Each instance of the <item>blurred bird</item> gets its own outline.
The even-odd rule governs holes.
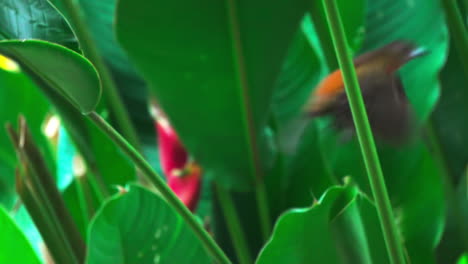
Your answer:
[[[399,144],[406,142],[412,134],[414,126],[412,110],[403,88],[401,80],[397,72],[401,67],[411,60],[426,54],[426,50],[406,41],[395,41],[383,47],[366,53],[356,58],[354,63],[370,124],[375,137],[388,143]],[[348,134],[354,134],[354,125],[348,101],[345,93],[343,77],[339,68],[321,81],[305,105],[303,110],[307,117],[318,117],[328,115],[334,116],[334,124],[337,129]]]

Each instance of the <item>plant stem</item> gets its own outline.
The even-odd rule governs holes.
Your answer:
[[[256,189],[255,191],[257,206],[259,210],[260,221],[260,225],[264,242],[265,242],[269,239],[270,233],[272,229],[270,221],[270,210],[268,204],[268,200],[266,192],[265,184],[263,180],[259,180],[256,185]]]
[[[249,86],[243,53],[242,44],[240,33],[238,17],[236,4],[234,0],[226,0],[226,9],[228,10],[229,24],[229,31],[231,35],[231,39],[233,43],[232,58],[236,65],[236,73],[238,77],[239,96],[245,132],[244,132],[248,150],[247,153],[250,164],[250,174],[252,178],[252,183],[255,183],[256,187],[255,191],[256,197],[256,202],[259,210],[260,224],[263,237],[266,242],[268,238],[271,230],[270,213],[264,180],[261,175],[260,160],[258,152],[257,135],[254,127],[254,123],[249,95]]]
[[[85,197],[84,190],[81,179],[82,178],[87,177],[85,176],[75,176],[74,178],[78,201],[81,214],[79,215],[81,216],[85,227],[89,226],[88,225],[88,222],[90,218],[88,213],[89,209],[86,198]]]
[[[441,0],[443,6],[445,10],[445,16],[448,26],[450,33],[450,35],[453,39],[456,48],[460,57],[461,63],[462,61],[464,71],[466,76],[468,76],[468,36],[464,22],[459,8],[456,0]]]
[[[344,34],[344,30],[335,0],[323,0],[324,5],[329,26],[338,60],[344,79],[346,93],[349,102],[361,149],[373,194],[377,207],[380,223],[383,231],[387,249],[392,264],[405,264],[404,251],[397,227],[395,223],[391,206],[384,180],[383,174],[377,152],[360,89],[354,66],[350,55],[348,51],[348,44]]]
[[[191,228],[203,244],[207,250],[218,263],[231,263],[229,259],[195,217],[166,184],[160,176],[151,168],[151,166],[132,145],[128,142],[111,126],[100,116],[95,112],[91,112],[87,117],[116,144],[134,163],[143,173],[149,182],[151,182],[161,195],[168,203],[185,221]]]
[[[94,194],[96,196],[97,202],[98,206],[102,205],[108,195],[103,194],[103,191],[100,184],[96,181],[96,176],[93,176],[97,173],[100,173],[96,170],[95,172],[91,172],[91,176],[87,177],[90,187],[91,185],[91,190]]]
[[[320,43],[321,48],[324,53],[326,62],[327,63],[328,71],[331,71],[338,68],[338,64],[336,56],[333,49],[332,50],[333,42],[330,33],[328,29],[327,21],[325,15],[324,6],[322,1],[316,0],[312,0],[312,6],[310,12],[313,22],[314,27],[317,33],[318,39]]]
[[[228,230],[232,239],[237,256],[240,264],[246,264],[253,263],[252,259],[249,252],[247,245],[247,241],[244,233],[242,229],[240,224],[240,220],[231,197],[227,190],[223,189],[219,184],[215,183],[215,187],[218,198],[227,224]]]
[[[84,55],[92,62],[99,74],[101,80],[105,98],[119,128],[121,129],[122,133],[135,148],[140,149],[138,138],[135,130],[130,120],[129,114],[123,103],[110,73],[103,61],[91,36],[86,26],[79,9],[77,6],[77,1],[69,0],[62,0],[63,5],[67,15],[70,20],[73,29]]]

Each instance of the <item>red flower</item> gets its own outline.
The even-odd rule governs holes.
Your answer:
[[[201,180],[201,168],[193,161],[191,161],[187,152],[181,143],[176,133],[165,116],[157,109],[153,108],[154,112],[155,122],[158,138],[158,147],[161,166],[163,171],[167,178],[168,185],[185,205],[192,211],[195,209],[199,199]]]

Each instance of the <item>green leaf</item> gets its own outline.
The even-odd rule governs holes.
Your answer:
[[[109,63],[112,68],[119,72],[133,75],[137,74],[133,66],[129,61],[128,57],[118,43],[113,29],[115,16],[116,0],[104,0],[100,1],[86,0],[78,0],[76,3],[84,17],[87,28],[98,48],[102,57]],[[61,0],[48,0],[51,2],[61,10],[63,10]]]
[[[399,220],[399,225],[410,256],[413,263],[432,263],[433,259],[431,253],[439,241],[444,227],[445,215],[445,199],[441,175],[442,171],[423,142],[415,142],[414,144],[397,149],[383,146],[379,146],[379,155],[387,187],[396,216]],[[334,174],[340,177],[351,175],[367,194],[371,194],[367,176],[356,139],[345,144],[341,142],[328,131],[321,131],[321,148],[325,158],[330,164]],[[421,215],[425,215],[425,221],[421,223]],[[428,262],[427,258],[432,259]]]
[[[29,242],[38,256],[40,256],[40,258],[44,258],[44,254],[43,247],[44,243],[42,238],[35,224],[26,208],[23,204],[12,216],[15,222],[24,234],[26,238]]]
[[[98,169],[103,178],[109,179],[108,183],[117,184],[124,184],[129,180],[134,179],[134,169],[127,159],[117,150],[116,146],[95,127],[83,118],[69,103],[73,104],[77,108],[84,113],[92,112],[99,100],[101,91],[98,76],[93,66],[80,55],[55,44],[39,41],[0,41],[0,52],[6,53],[20,62],[23,70],[31,77],[54,104],[65,123],[68,131],[81,153],[84,157],[93,173]],[[111,162],[115,162],[115,166],[107,166]]]
[[[442,240],[438,246],[436,252],[438,263],[442,263],[446,262],[451,263],[455,263],[457,258],[464,252],[466,252],[468,248],[468,174],[465,174],[459,182],[457,186],[452,187],[453,191],[451,199],[449,200],[447,216],[447,224],[446,224]]]
[[[325,162],[323,155],[320,150],[319,142],[319,138],[315,124],[313,123],[305,129],[302,141],[296,153],[291,159],[289,164],[288,177],[289,182],[286,195],[286,200],[289,207],[305,207],[311,205],[315,199],[321,196],[327,188],[329,188],[333,183],[337,183],[332,172]]]
[[[365,38],[366,34],[364,27],[366,20],[366,14],[368,10],[368,2],[376,2],[371,0],[370,1],[366,0],[349,1],[345,0],[337,0],[337,3],[342,21],[343,23],[348,44],[349,44],[352,50],[358,50],[361,46]]]
[[[385,0],[383,1],[369,1],[368,5],[367,20],[365,30],[366,38],[364,44],[363,51],[377,48],[397,39],[405,39],[413,42],[428,49],[430,53],[427,55],[410,62],[402,68],[401,75],[405,90],[420,120],[426,120],[434,108],[440,94],[438,78],[438,73],[441,69],[447,57],[448,38],[448,34],[444,18],[444,13],[439,0],[415,0],[411,1],[403,0]]]
[[[367,0],[358,0],[354,1],[338,0],[336,2],[338,6],[341,19],[344,29],[348,44],[353,51],[356,51],[361,46],[364,36],[364,28],[365,16],[367,9]],[[320,39],[320,46],[325,56],[326,64],[321,67],[328,67],[329,72],[338,68],[338,64],[331,37],[325,15],[325,10],[321,1],[313,1],[310,12],[313,18],[315,28],[318,33],[316,37]]]
[[[293,264],[306,263],[310,264],[317,263],[389,263],[382,234],[379,224],[376,210],[373,204],[354,187],[335,187],[330,188],[315,205],[309,208],[293,209],[282,215],[277,222],[271,239],[262,250],[257,260],[256,264],[269,263],[289,263]]]
[[[321,77],[324,76],[326,68],[324,59],[318,46],[318,41],[316,33],[309,16],[305,16],[299,28],[294,37],[282,66],[281,72],[276,82],[276,86],[274,95],[272,108],[280,128],[286,125],[291,120],[295,118],[301,114],[302,107],[305,103],[315,85],[319,82]]]
[[[211,1],[202,3],[192,0],[181,3],[162,1],[124,1],[119,2],[117,10],[117,38],[146,79],[184,144],[205,170],[214,171],[218,181],[227,187],[244,190],[252,186],[255,179],[253,171],[267,164],[267,159],[259,162],[254,157],[267,152],[267,138],[263,132],[269,113],[275,79],[279,71],[284,57],[306,7],[306,1]]]
[[[80,114],[67,100],[71,100],[74,105],[80,107],[82,111],[91,111],[99,99],[100,89],[98,76],[90,63],[79,55],[62,47],[44,42],[34,41],[6,41],[0,43],[0,52],[11,52],[16,59],[19,53],[21,66],[30,76],[48,97],[58,111],[71,137],[87,163],[88,167],[92,174],[102,177],[106,185],[113,184],[124,184],[135,179],[135,171],[133,166],[129,161],[117,148],[114,143]],[[77,204],[77,197],[73,195],[67,197],[67,204]],[[32,128],[41,129],[40,123]],[[34,71],[29,67],[31,62],[34,67]],[[65,175],[56,175],[60,180]],[[20,87],[18,83],[11,87]],[[45,101],[44,105],[49,105]]]
[[[271,207],[280,212],[287,208],[298,206],[307,206],[312,203],[314,194],[319,196],[329,185],[329,179],[324,171],[317,145],[317,138],[314,127],[310,130],[309,120],[302,118],[301,110],[311,91],[315,85],[325,73],[326,65],[318,43],[317,34],[307,14],[303,19],[300,27],[294,37],[282,66],[281,72],[277,80],[273,101],[272,109],[275,121],[276,139],[279,150],[279,165],[274,169],[275,173],[270,174],[266,181],[270,195],[270,199],[273,203]],[[284,195],[277,195],[283,191]]]
[[[128,183],[136,181],[136,171],[133,164],[118,148],[111,139],[107,137],[98,129],[86,119],[85,128],[89,135],[87,143],[91,149],[93,156],[87,162],[86,174],[87,180],[82,183],[88,182],[102,180],[107,190],[116,188],[116,186],[123,186]],[[78,152],[65,129],[61,129],[59,137],[58,162],[59,171],[57,177],[64,182],[64,186],[69,188],[64,189],[63,195],[69,209],[83,235],[86,236],[87,223],[90,221],[84,221],[83,219],[80,201],[77,191],[77,178],[73,179],[73,160],[77,155],[84,154]],[[98,200],[93,196],[88,196],[89,201],[99,207]],[[87,185],[82,187],[87,189],[89,194],[91,187]],[[93,213],[96,209],[91,206]]]
[[[451,177],[455,183],[464,173],[465,168],[468,163],[468,138],[464,135],[468,135],[468,125],[466,121],[466,113],[468,113],[468,104],[465,103],[468,98],[468,90],[462,84],[468,84],[468,76],[465,76],[458,52],[455,48],[452,41],[447,62],[440,75],[441,82],[443,91],[433,116],[433,126],[441,146],[445,161]]]
[[[30,40],[24,41],[0,41],[0,52],[17,61],[26,72],[35,80],[39,80],[46,85],[65,100],[72,104],[84,114],[93,111],[99,101],[101,93],[99,78],[96,71],[90,62],[77,53],[58,45],[41,41]]]
[[[78,50],[78,44],[68,24],[55,9],[51,6],[47,0],[0,0],[0,40],[23,39],[39,39],[56,43],[66,46],[74,50]],[[50,107],[46,99],[24,75],[17,73],[0,71],[0,102],[2,106],[0,113],[0,124],[11,122],[15,127],[17,118],[20,113],[26,116],[28,123],[32,125],[32,134],[44,154],[50,168],[54,167],[52,154],[49,145],[42,132],[42,124]],[[13,198],[12,193],[14,174],[13,169],[16,164],[16,157],[6,134],[1,132],[0,139],[0,151],[6,155],[0,154],[0,167],[1,173],[0,186],[5,186],[12,191],[1,188],[1,202],[10,207],[5,201],[7,195],[9,200]]]
[[[0,241],[0,248],[2,249],[0,252],[0,263],[11,263],[34,264],[39,264],[41,263],[38,257],[34,252],[32,247],[28,242],[25,236],[14,222],[13,220],[4,209],[4,208],[0,206],[0,228],[1,232]]]
[[[458,264],[468,264],[468,253],[465,253],[464,255],[460,257],[457,263]]]
[[[148,112],[147,102],[149,97],[146,85],[138,73],[117,41],[115,34],[114,27],[116,0],[103,0],[99,1],[87,0],[79,0],[74,2],[83,17],[83,21],[86,25],[86,29],[89,33],[99,52],[110,70],[115,83],[126,106],[130,110],[129,113],[135,126],[138,127],[137,131],[140,139],[150,136],[154,139],[154,128],[152,125],[152,120]],[[61,0],[49,0],[66,15]],[[151,147],[155,147],[152,141]]]
[[[86,263],[90,264],[97,263],[152,263],[195,263],[211,263],[208,255],[191,230],[176,213],[161,197],[141,187],[132,185],[127,193],[121,193],[108,200],[96,215],[89,229],[88,240],[88,254]]]
[[[70,27],[60,14],[50,4],[47,0],[0,0],[0,29],[0,40],[11,39],[39,39],[59,44],[76,51],[78,50],[78,44]]]

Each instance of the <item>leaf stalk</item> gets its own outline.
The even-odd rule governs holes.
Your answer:
[[[188,224],[195,234],[200,240],[206,249],[217,262],[223,264],[229,264],[231,262],[225,254],[191,212],[172,191],[163,180],[164,179],[154,171],[151,166],[132,145],[109,124],[100,116],[96,112],[92,112],[86,116],[102,131],[128,156],[147,179],[147,180],[153,184],[160,194],[167,202],[184,220]]]
[[[77,1],[69,0],[61,0],[72,27],[76,36],[77,37],[84,55],[92,62],[99,74],[101,80],[105,98],[116,122],[122,133],[129,141],[132,145],[138,149],[140,149],[140,147],[137,134],[131,122],[128,112],[123,103],[111,74],[108,69],[99,53],[97,48],[86,26],[79,9],[77,6]]]
[[[394,218],[382,171],[373,136],[369,123],[363,99],[353,63],[349,50],[349,46],[346,38],[336,2],[335,0],[322,0],[324,6],[329,28],[332,36],[333,43],[338,60],[344,79],[346,93],[350,106],[360,146],[371,187],[376,204],[379,218],[391,264],[404,264],[405,260],[403,247]]]

